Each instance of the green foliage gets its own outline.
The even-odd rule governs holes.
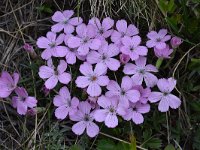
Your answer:
[[[53,10],[50,8],[52,7],[46,4],[42,5],[38,7],[35,8],[39,10],[38,11],[45,13],[49,13],[49,14],[53,13]]]
[[[174,146],[171,144],[170,144],[166,146],[164,150],[175,150]]]

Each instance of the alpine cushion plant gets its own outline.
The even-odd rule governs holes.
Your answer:
[[[44,87],[53,91],[60,90],[54,97],[53,102],[55,106],[55,116],[59,119],[63,120],[68,119],[73,121],[72,130],[76,135],[82,135],[85,130],[89,137],[94,137],[101,131],[95,122],[105,123],[105,127],[114,128],[119,124],[119,116],[126,121],[132,120],[133,124],[142,124],[145,120],[145,114],[149,112],[151,107],[152,103],[159,102],[159,111],[164,112],[169,111],[169,107],[175,109],[179,107],[181,103],[180,99],[171,93],[176,84],[175,79],[158,79],[154,73],[158,74],[158,70],[154,65],[148,64],[149,56],[148,52],[153,48],[155,55],[160,59],[170,58],[170,56],[173,52],[173,48],[181,42],[176,39],[171,40],[171,46],[169,42],[171,38],[166,29],[162,29],[158,32],[154,31],[150,31],[147,35],[148,40],[146,46],[142,46],[145,41],[140,37],[138,28],[133,24],[128,24],[124,19],[115,21],[109,17],[101,19],[95,17],[91,18],[86,25],[81,17],[75,17],[73,10],[66,10],[62,12],[60,11],[55,12],[52,19],[56,24],[52,26],[51,31],[47,33],[47,37],[42,37],[38,38],[37,43],[38,47],[45,50],[41,54],[43,61],[47,63],[41,66],[39,70],[39,75],[41,79],[45,80]],[[80,94],[84,95],[84,99],[73,91],[78,89]],[[156,88],[156,84],[161,92],[155,92]],[[57,69],[53,64],[59,63]],[[66,70],[70,67],[70,75]]]

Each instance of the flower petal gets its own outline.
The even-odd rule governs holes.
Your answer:
[[[72,126],[72,130],[75,134],[79,135],[83,134],[84,131],[86,127],[86,123],[83,121],[81,121],[77,123]]]
[[[52,89],[56,86],[58,82],[58,78],[57,77],[53,75],[54,76],[51,76],[47,81],[46,79],[45,85],[47,89]]]
[[[100,95],[102,91],[100,86],[96,83],[90,83],[87,89],[87,93],[91,96],[94,97],[95,96],[99,96]]]
[[[67,116],[69,112],[69,108],[68,110],[65,106],[62,106],[58,107],[55,111],[55,115],[57,119],[65,119]]]
[[[154,102],[160,101],[163,95],[163,93],[159,92],[151,92],[151,93],[148,98],[148,100],[152,103],[156,103]]]
[[[105,119],[105,125],[110,128],[115,128],[118,124],[118,119],[116,115],[109,113]]]
[[[71,74],[65,72],[63,73],[58,76],[58,80],[62,83],[64,84],[68,84],[71,80]]]
[[[95,137],[99,132],[99,128],[95,123],[91,122],[87,123],[86,131],[88,136],[91,137]]]
[[[82,76],[78,76],[78,77],[75,82],[76,82],[77,87],[83,88],[87,87],[90,83],[90,81],[88,77]]]

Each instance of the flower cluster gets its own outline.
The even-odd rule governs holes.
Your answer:
[[[0,78],[0,98],[8,98],[13,92],[13,90],[15,94],[16,95],[12,96],[11,101],[13,107],[17,109],[17,111],[20,115],[24,115],[30,111],[35,109],[33,108],[36,107],[37,103],[37,101],[35,97],[29,96],[25,88],[17,86],[19,79],[19,74],[17,73],[13,73],[12,77],[8,72],[3,71]]]
[[[140,124],[144,122],[144,114],[149,112],[151,103],[159,102],[158,107],[159,111],[166,112],[170,108],[175,109],[179,107],[181,103],[180,99],[171,93],[176,84],[176,80],[172,78],[164,79],[158,79],[155,74],[159,70],[153,65],[147,63],[148,48],[154,48],[155,55],[162,58],[168,58],[173,51],[167,42],[171,39],[171,43],[172,48],[177,47],[182,41],[178,38],[167,35],[167,30],[162,29],[158,32],[152,31],[147,34],[148,40],[145,47],[142,41],[137,27],[133,24],[129,24],[124,20],[115,21],[107,16],[102,21],[95,17],[89,20],[88,24],[83,23],[82,17],[74,17],[74,13],[71,9],[62,12],[58,11],[53,14],[52,19],[56,24],[51,27],[51,31],[46,34],[46,37],[40,37],[37,41],[37,46],[44,50],[40,56],[46,61],[46,65],[41,66],[39,70],[39,77],[45,80],[45,87],[50,90],[55,88],[59,82],[62,86],[53,100],[54,105],[56,106],[55,115],[58,119],[63,119],[68,118],[76,123],[72,127],[72,131],[78,135],[84,134],[85,129],[88,136],[93,137],[99,133],[99,126],[94,122],[104,122],[108,128],[115,128],[118,124],[118,117],[122,117],[126,121],[132,120],[135,124]],[[74,93],[68,89],[67,85],[74,80],[71,79],[75,79],[75,83],[76,87],[87,93],[88,97],[86,100],[82,100]],[[79,69],[80,73],[77,77],[73,72],[69,73],[68,65],[76,65]],[[161,92],[156,92],[156,85]],[[55,67],[56,62],[60,63]]]

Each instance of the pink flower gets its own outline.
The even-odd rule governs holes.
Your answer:
[[[44,93],[45,97],[48,96],[51,90],[47,88],[46,88],[45,84],[41,89],[40,91],[42,91]]]
[[[91,107],[89,103],[87,102],[80,102],[78,106],[78,110],[75,114],[70,117],[71,120],[74,121],[78,121],[78,123],[77,123],[72,126],[72,130],[75,134],[79,135],[83,134],[86,128],[86,132],[89,137],[95,137],[99,132],[99,127],[93,122],[94,118],[93,116],[94,112],[89,112],[91,111]]]
[[[93,108],[91,109],[95,109],[99,108],[99,105],[97,103],[98,97],[93,97],[89,96],[87,100],[91,106]]]
[[[69,48],[67,47],[66,49],[67,53],[66,51],[66,55],[65,59],[66,57],[66,62],[69,64],[75,64],[78,57],[78,59],[84,61],[86,57],[87,56],[80,56],[78,53],[77,48]],[[74,37],[73,36],[72,34],[67,34],[65,37],[64,42],[66,46],[67,44],[67,42],[70,37]]]
[[[77,112],[77,107],[79,103],[79,100],[75,97],[71,98],[69,91],[67,87],[62,87],[59,92],[59,93],[60,94],[55,96],[53,101],[54,105],[58,107],[55,111],[55,116],[59,119],[65,119],[69,113],[70,117],[71,115],[75,114],[76,110]]]
[[[102,91],[100,86],[106,86],[108,84],[109,80],[108,76],[104,76],[105,70],[104,66],[100,64],[95,66],[94,72],[92,66],[92,65],[86,62],[83,62],[85,63],[81,65],[79,71],[85,76],[78,76],[75,82],[76,82],[77,87],[84,88],[88,87],[87,88],[87,93],[92,97],[101,95],[101,93]]]
[[[99,19],[95,17],[93,17],[93,18],[89,20],[89,24],[91,24],[95,26],[96,26],[97,30],[97,38],[102,40],[109,37],[112,33],[114,31],[110,28],[112,28],[114,24],[114,20],[113,20],[109,17],[104,18],[102,22],[102,25]]]
[[[152,87],[156,84],[158,80],[156,76],[149,72],[158,72],[157,68],[155,66],[151,65],[150,64],[146,65],[146,57],[141,57],[135,61],[135,64],[129,63],[127,63],[124,67],[124,68],[123,72],[128,75],[134,75],[130,78],[132,78],[135,85],[141,85],[143,81],[144,80],[147,86],[148,87]]]
[[[155,55],[159,58],[170,58],[170,56],[169,56],[173,51],[173,49],[169,49],[169,45],[165,45],[167,46],[163,49],[158,49],[155,47],[154,46],[154,51]]]
[[[125,54],[120,54],[120,62],[123,64],[125,64],[129,62],[130,58],[130,56]]]
[[[137,35],[139,32],[137,28],[136,29],[135,25],[131,24],[128,26],[126,21],[124,20],[118,20],[116,24],[117,32],[115,29],[113,32],[111,36],[112,43],[113,42],[117,44],[120,44],[121,43],[121,39],[126,36],[130,36],[128,37],[132,36]]]
[[[19,80],[19,74],[17,73],[13,73],[12,77],[8,72],[3,71],[0,78],[0,98],[7,98],[17,86],[17,84]]]
[[[60,34],[56,39],[56,33],[50,32],[48,32],[46,36],[48,37],[42,37],[38,38],[37,43],[37,45],[39,48],[46,49],[42,52],[41,57],[46,60],[47,60],[53,56],[56,57],[64,57],[66,54],[66,47],[64,46],[58,46],[63,43],[64,38],[64,34]]]
[[[37,109],[35,108],[32,108],[28,109],[26,114],[29,116],[35,116],[37,113]]]
[[[107,42],[98,50],[98,53],[97,51],[93,51],[89,52],[89,54],[87,56],[87,62],[89,62],[91,64],[101,64],[105,66],[104,68],[106,69],[105,71],[106,73],[107,68],[108,68],[113,71],[117,71],[120,66],[120,62],[117,59],[111,58],[118,55],[119,53],[119,49],[116,45],[112,44],[108,45]]]
[[[140,46],[141,41],[141,37],[139,36],[133,36],[132,38],[130,37],[126,37],[122,38],[122,41],[123,45],[120,50],[121,50],[122,53],[130,56],[131,60],[136,60],[140,57],[138,56],[146,56],[148,51],[148,49],[144,46]]]
[[[53,25],[51,28],[52,31],[55,32],[59,32],[63,30],[64,28],[64,32],[67,34],[71,34],[70,33],[74,32],[74,26],[81,24],[83,20],[81,19],[83,18],[78,17],[70,18],[73,16],[74,12],[73,10],[66,10],[62,12],[58,11],[56,11],[52,17],[52,20],[55,22],[57,22],[57,24]]]
[[[25,43],[23,47],[27,52],[33,52],[34,51],[33,46],[27,43]]]
[[[170,42],[172,47],[175,48],[176,48],[182,43],[182,39],[178,37],[173,37]]]
[[[12,99],[12,104],[14,108],[17,108],[17,112],[21,115],[25,115],[27,113],[28,109],[28,108],[32,108],[37,106],[37,101],[35,97],[28,96],[28,94],[26,90],[27,89],[25,89],[21,87],[18,87],[15,89],[15,93],[19,96],[13,96]]]
[[[159,111],[164,112],[168,111],[170,106],[173,109],[177,109],[180,105],[181,104],[181,100],[177,97],[175,95],[171,94],[172,90],[174,89],[176,84],[176,80],[172,78],[167,78],[169,79],[159,79],[157,85],[159,89],[162,92],[152,92],[149,97],[149,101],[153,103],[160,101],[158,107]]]
[[[124,108],[118,106],[118,101],[115,97],[109,98],[104,96],[100,96],[102,97],[99,97],[97,103],[104,109],[97,109],[94,114],[94,117],[96,121],[101,122],[105,122],[105,125],[110,128],[114,128],[118,125],[118,121],[117,114],[122,115],[126,114],[125,113],[125,109],[122,109]]]
[[[151,93],[151,89],[149,87],[145,88],[144,89],[141,85],[137,85],[133,87],[133,89],[138,90],[140,93],[140,97],[139,102],[143,104],[146,104],[148,102],[148,98]]]
[[[67,69],[67,64],[64,60],[60,60],[60,62],[57,68],[57,70],[53,69],[55,68],[52,63],[52,59],[48,60],[48,66],[41,66],[39,70],[39,74],[40,78],[44,79],[48,79],[45,81],[45,85],[47,89],[52,89],[57,85],[58,81],[64,84],[68,84],[71,80],[71,75],[68,73],[64,71]]]
[[[76,30],[77,36],[71,37],[68,39],[67,43],[70,48],[78,48],[77,50],[79,55],[87,55],[90,49],[94,50],[98,50],[100,48],[101,44],[101,40],[95,38],[97,33],[96,30],[95,26],[94,26],[90,24],[86,26],[85,24],[80,24],[82,25],[77,26]]]
[[[110,97],[115,96],[117,96],[119,99],[120,106],[121,105],[125,107],[128,107],[129,105],[129,101],[132,102],[137,102],[139,100],[140,96],[140,95],[139,91],[132,89],[133,87],[133,82],[131,78],[127,76],[122,77],[121,88],[116,81],[111,80],[107,86],[108,92],[106,92],[106,96]]]
[[[147,41],[146,46],[150,48],[155,47],[158,49],[164,49],[166,47],[166,43],[165,42],[171,39],[171,36],[169,35],[167,35],[167,31],[166,29],[162,29],[157,33],[156,31],[152,31],[147,34],[147,36],[150,40]]]
[[[148,104],[143,104],[139,102],[135,103],[131,103],[131,104],[126,113],[124,116],[122,116],[125,120],[130,121],[132,118],[132,121],[136,124],[140,124],[144,122],[144,118],[142,114],[147,113],[150,111],[150,105]]]

